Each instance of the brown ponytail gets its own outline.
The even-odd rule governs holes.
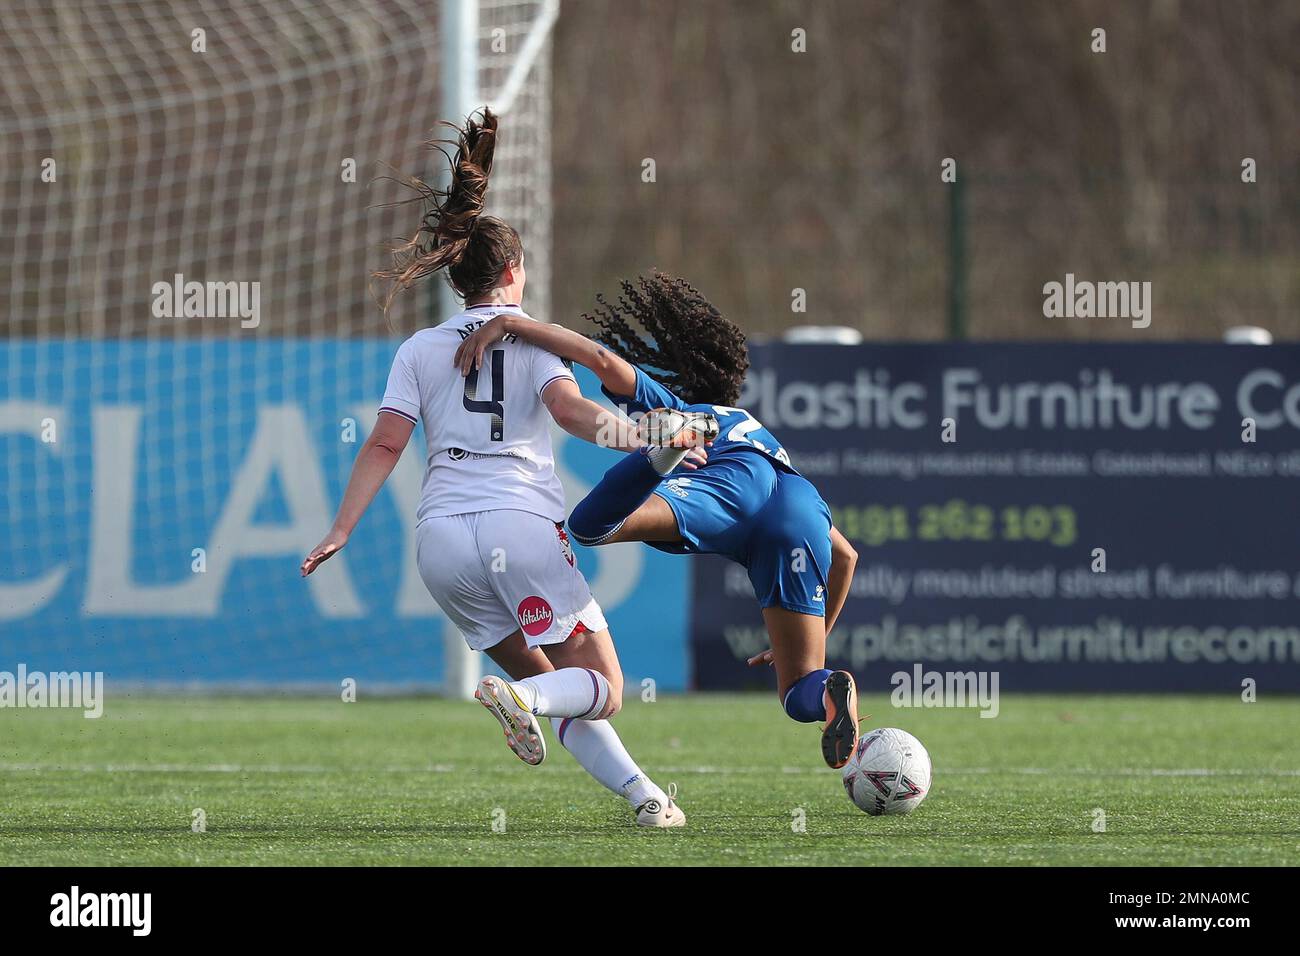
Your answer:
[[[413,177],[402,181],[417,193],[408,202],[422,202],[425,210],[414,236],[393,246],[393,267],[375,272],[374,277],[392,282],[383,304],[386,309],[395,295],[415,282],[445,269],[451,286],[466,300],[491,292],[504,268],[519,263],[524,252],[516,229],[496,217],[482,215],[496,143],[497,118],[486,106],[481,112],[481,123],[471,114],[463,129],[457,128],[455,140],[433,141],[425,145],[442,153],[451,163],[451,184],[443,191]],[[443,145],[456,146],[453,157]]]

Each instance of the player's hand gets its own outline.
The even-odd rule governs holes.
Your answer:
[[[342,549],[347,543],[348,535],[332,529],[323,541],[314,548],[304,560],[300,568],[301,576],[305,577],[309,575],[321,564]]]
[[[695,470],[707,464],[708,458],[706,447],[697,447],[689,450],[681,462],[678,467],[688,470]]]
[[[760,666],[763,664],[774,665],[773,653],[771,648],[751,657],[747,661],[748,666]]]
[[[452,362],[464,376],[481,366],[483,355],[487,348],[501,340],[507,333],[507,315],[498,315],[486,322],[460,343]]]

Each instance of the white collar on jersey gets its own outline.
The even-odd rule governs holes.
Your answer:
[[[484,322],[494,314],[509,313],[526,318],[532,319],[518,304],[510,303],[482,303],[472,306],[467,306],[459,313],[446,320],[450,324],[466,318],[479,322]]]

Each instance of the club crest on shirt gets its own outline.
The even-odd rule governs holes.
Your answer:
[[[564,558],[571,567],[575,566],[575,557],[569,537],[562,524],[557,522],[556,527],[557,535]]]

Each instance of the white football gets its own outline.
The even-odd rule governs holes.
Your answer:
[[[871,815],[903,814],[911,812],[923,801],[931,786],[931,762],[928,752],[918,739],[906,732],[895,728],[879,728],[871,731],[860,738],[851,757],[843,769],[843,783],[850,798],[860,809]]]

